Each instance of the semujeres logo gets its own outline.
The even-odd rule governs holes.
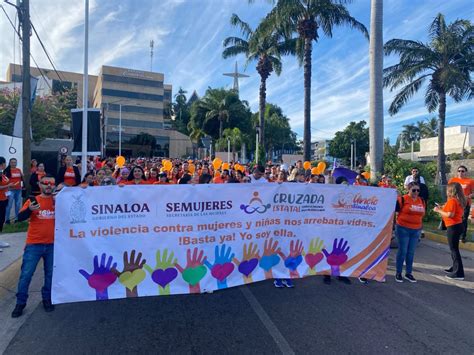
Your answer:
[[[239,208],[245,212],[245,213],[250,214],[257,213],[262,214],[266,212],[271,206],[270,204],[264,204],[260,198],[259,194],[258,192],[254,192],[252,197],[248,205],[241,204]]]
[[[354,193],[356,194],[340,192],[342,193],[336,195],[333,201],[332,206],[338,213],[355,213],[372,215],[375,214],[379,200],[376,196],[365,197],[360,193]]]

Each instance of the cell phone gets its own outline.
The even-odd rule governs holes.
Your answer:
[[[437,207],[440,207],[439,203],[435,202],[434,201],[434,205]]]

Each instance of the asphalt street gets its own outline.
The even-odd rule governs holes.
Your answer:
[[[155,297],[58,305],[53,313],[45,313],[38,301],[42,275],[38,271],[32,287],[35,300],[29,304],[25,315],[19,319],[8,319],[11,309],[6,310],[7,305],[14,306],[14,295],[10,286],[18,275],[19,263],[14,264],[8,278],[0,273],[3,290],[1,321],[8,329],[2,333],[4,354],[27,354],[139,353],[196,354],[256,353],[261,354],[290,353],[337,353],[472,354],[474,350],[474,252],[462,251],[467,277],[465,282],[444,279],[442,269],[449,264],[450,258],[446,245],[424,240],[417,249],[415,271],[418,283],[394,283],[394,250],[390,258],[389,271],[386,283],[371,282],[366,286],[355,280],[349,286],[334,279],[331,285],[324,285],[321,277],[311,277],[296,281],[295,289],[275,289],[271,282],[267,281],[208,294]]]

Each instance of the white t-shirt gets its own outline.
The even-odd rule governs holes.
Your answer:
[[[414,181],[414,179],[413,175],[410,175],[406,177],[404,184],[404,186],[408,186],[408,184]],[[419,176],[419,180],[421,184],[422,183],[425,184],[425,180],[424,179],[422,176]]]
[[[248,177],[250,178],[250,182],[253,183],[269,183],[268,180],[263,177],[263,176],[259,179],[258,180],[254,178],[253,174],[252,174]]]

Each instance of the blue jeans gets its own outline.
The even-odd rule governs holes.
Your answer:
[[[8,197],[8,203],[5,216],[5,220],[8,222],[10,219],[11,208],[14,206],[14,210],[15,214],[14,220],[18,218],[18,214],[20,210],[22,201],[22,191],[21,189],[17,190],[10,190],[10,194]]]
[[[421,229],[414,229],[403,227],[397,224],[396,228],[396,232],[398,240],[398,250],[396,260],[396,273],[402,273],[403,264],[405,261],[406,269],[406,274],[411,274],[414,258],[415,250],[420,238],[421,233]]]
[[[42,257],[43,258],[44,270],[44,285],[41,291],[43,300],[51,300],[51,290],[53,270],[54,244],[30,244],[25,247],[21,269],[21,272],[18,284],[18,290],[16,295],[17,299],[17,304],[27,304],[29,286],[38,263]]]

